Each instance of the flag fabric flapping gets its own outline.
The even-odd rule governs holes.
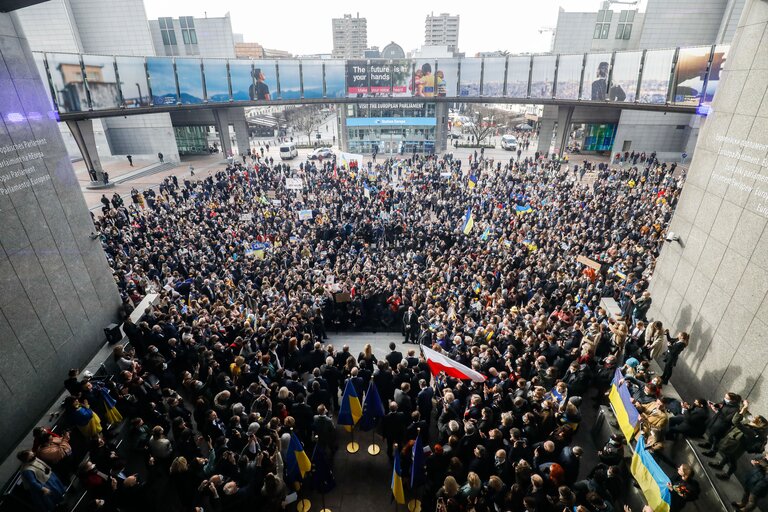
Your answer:
[[[374,382],[371,378],[368,389],[365,395],[362,410],[362,414],[359,423],[360,430],[365,431],[369,431],[375,428],[379,421],[385,414],[385,410],[379,394]]]
[[[303,445],[295,433],[291,432],[291,437],[286,455],[285,467],[287,482],[292,483],[302,481],[304,477],[311,469],[311,463],[307,455],[304,451]]]
[[[341,404],[339,409],[338,424],[344,425],[347,430],[351,432],[353,428],[358,422],[362,416],[362,408],[361,403],[353,384],[351,380],[347,380]]]
[[[438,375],[442,370],[446,375],[463,380],[471,380],[474,382],[484,382],[487,378],[480,373],[426,346],[422,346],[421,349],[428,365],[433,375]]]
[[[474,220],[472,212],[472,208],[470,206],[467,210],[463,219],[462,227],[462,231],[466,236],[470,233],[474,225]]]
[[[412,460],[410,484],[411,489],[413,489],[424,483],[425,479],[425,461],[424,448],[421,434],[419,433],[416,438],[412,451]]]
[[[402,477],[402,473],[399,450],[395,450],[393,471],[391,485],[392,495],[397,504],[401,505],[405,504],[405,500]]]

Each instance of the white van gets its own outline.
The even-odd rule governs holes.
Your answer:
[[[298,151],[294,143],[285,143],[280,146],[280,155],[281,159],[285,160],[289,160],[294,158],[298,156]]]
[[[512,135],[503,135],[501,141],[501,145],[502,149],[513,151],[517,151],[517,142],[516,138]]]

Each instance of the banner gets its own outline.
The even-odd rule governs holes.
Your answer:
[[[349,97],[364,97],[368,95],[369,76],[368,75],[368,60],[348,60],[346,64],[347,92]]]
[[[300,221],[311,220],[312,220],[313,216],[313,214],[312,210],[300,210],[298,213],[298,217]]]
[[[620,370],[616,369],[609,394],[609,399],[618,423],[628,442],[630,442],[634,434],[639,421],[639,415],[637,410],[631,402],[631,397],[626,383],[622,382],[623,376]]]
[[[286,189],[291,190],[302,190],[303,186],[303,183],[301,178],[286,178]]]
[[[637,441],[631,464],[631,473],[638,483],[649,506],[656,512],[669,512],[671,504],[671,493],[666,484],[671,483],[669,478],[663,471],[653,457],[651,453],[646,450],[643,435],[640,435]]]

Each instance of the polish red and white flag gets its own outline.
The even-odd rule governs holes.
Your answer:
[[[445,372],[448,376],[462,380],[470,380],[474,382],[484,382],[487,378],[480,373],[452,359],[444,354],[422,345],[422,351],[428,365],[433,375],[437,375],[441,372]]]

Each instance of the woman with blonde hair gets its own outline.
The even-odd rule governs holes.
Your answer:
[[[469,472],[467,476],[467,482],[461,487],[457,496],[464,506],[465,508],[469,508],[474,505],[482,490],[482,483],[480,477],[474,472]]]
[[[437,511],[446,512],[461,512],[461,506],[458,498],[459,486],[455,478],[449,475],[444,480],[443,486],[437,491]]]
[[[195,472],[190,470],[188,461],[184,456],[178,456],[171,462],[169,473],[169,478],[171,486],[175,491],[183,510],[192,510],[194,507],[194,500],[197,494],[199,479],[196,477]]]
[[[364,368],[371,370],[375,367],[377,363],[377,359],[373,353],[371,344],[365,344],[363,351],[359,355],[357,360],[359,365]]]

